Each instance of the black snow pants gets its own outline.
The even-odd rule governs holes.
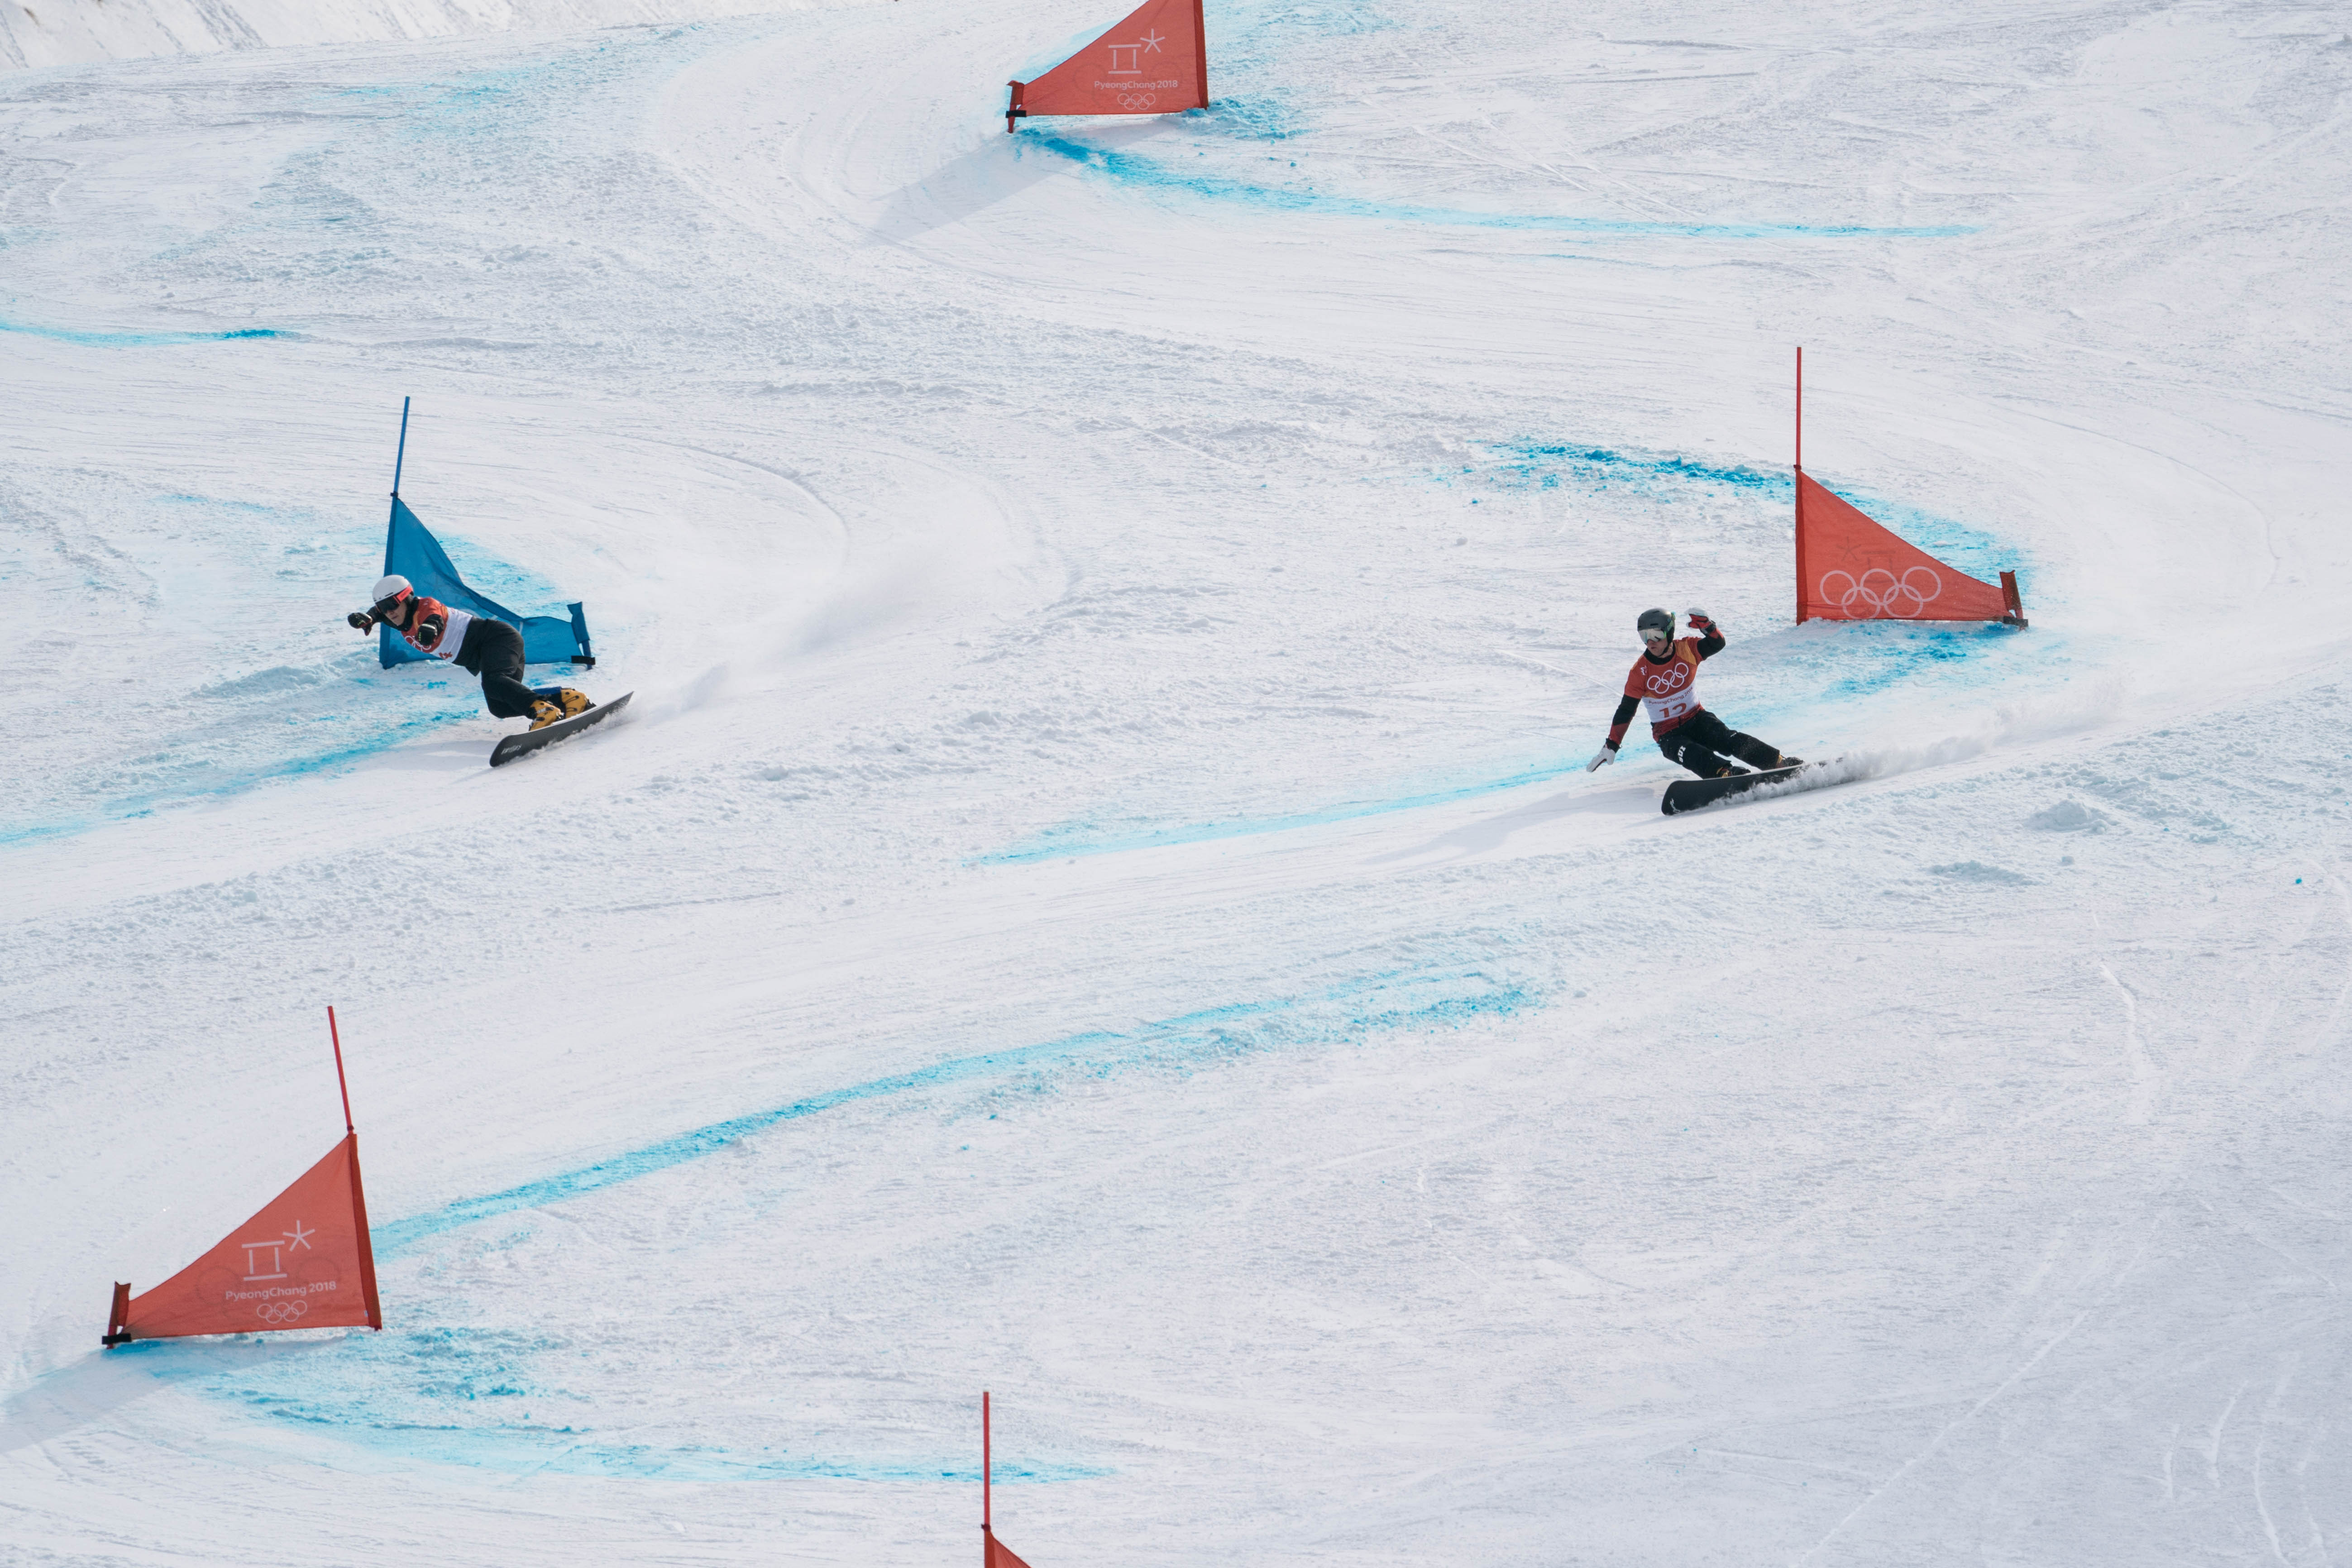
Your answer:
[[[1735,758],[1759,771],[1782,765],[1781,752],[1753,736],[1732,731],[1711,711],[1701,709],[1675,729],[1657,738],[1657,744],[1667,759],[1704,778],[1724,776],[1739,771],[1729,759]]]
[[[526,660],[523,638],[518,628],[499,621],[476,618],[468,627],[455,663],[481,678],[486,705],[492,715],[500,718],[528,717],[540,695],[523,682]]]

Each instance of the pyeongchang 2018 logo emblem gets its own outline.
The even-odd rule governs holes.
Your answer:
[[[1843,571],[1833,571],[1822,576],[1818,590],[1821,600],[1835,605],[1846,618],[1906,618],[1918,616],[1941,594],[1941,576],[1927,566],[1913,566],[1898,577],[1886,568],[1867,569],[1859,577]]]
[[[1145,73],[1144,56],[1161,52],[1165,36],[1150,30],[1134,42],[1106,44],[1111,61],[1105,75],[1114,78],[1141,79]],[[1145,89],[1177,86],[1175,82],[1131,80],[1097,83],[1099,88],[1118,89],[1118,106],[1122,110],[1150,110],[1156,106],[1156,92]]]
[[[1107,74],[1140,76],[1143,72],[1142,58],[1145,54],[1160,52],[1165,35],[1149,32],[1138,41],[1122,44],[1107,44],[1112,60]]]
[[[1687,685],[1691,677],[1690,667],[1678,659],[1667,670],[1654,672],[1646,678],[1647,689],[1654,696],[1664,697]]]

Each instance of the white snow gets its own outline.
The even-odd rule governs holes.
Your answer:
[[[153,57],[329,43],[432,38],[488,33],[554,33],[634,23],[673,22],[879,2],[883,0],[8,0],[0,5],[0,68],[82,64]]]
[[[2340,5],[1704,8],[1212,0],[1212,112],[1171,121],[1002,122],[1003,85],[1120,7],[907,0],[705,22],[419,42],[459,7],[339,11],[340,40],[0,75],[0,1563],[967,1563],[977,1548],[979,1391],[995,1392],[1000,1533],[1033,1563],[2332,1563],[2352,1532],[2347,819],[2347,16]],[[323,1153],[341,1131],[322,1010],[342,1018],[387,1330],[99,1349],[111,1281],[158,1283]],[[415,397],[401,492],[487,591],[531,613],[583,598],[622,721],[493,774],[494,721],[462,672],[377,663],[341,620],[375,578],[400,398]],[[2021,570],[2031,631],[1790,624],[1789,373],[1806,344],[1808,469],[1963,567]],[[1654,749],[1586,773],[1649,605],[1713,611],[1733,640],[1703,678],[1710,707],[1855,782],[1669,821]]]

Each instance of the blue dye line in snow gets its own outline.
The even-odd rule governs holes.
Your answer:
[[[1350,802],[1314,810],[1258,818],[1240,818],[1139,829],[1121,835],[1101,836],[1097,825],[1083,823],[1052,827],[1020,844],[971,859],[971,865],[1024,864],[1290,831],[1463,801],[1570,775],[1584,764],[1571,759],[1548,763],[1497,778],[1409,795]]]
[[[1812,757],[1821,742],[1811,727],[1853,700],[1884,692],[1927,673],[1936,677],[1939,697],[2063,670],[2070,662],[2063,640],[1992,623],[1921,623],[1893,621],[1816,621],[1775,637],[1768,648],[1748,647],[1763,656],[1752,677],[1743,681],[1754,693],[1741,698],[1727,721],[1788,750]],[[2014,640],[2031,635],[2032,644]]]
[[[0,319],[0,331],[89,346],[113,347],[142,347],[288,337],[289,333],[274,329],[254,328],[220,331],[158,331],[138,332],[100,331],[47,327]]]
[[[451,1342],[469,1337],[464,1330],[439,1329],[278,1343],[242,1341],[138,1341],[106,1353],[107,1368],[129,1366],[163,1383],[231,1403],[253,1416],[425,1462],[507,1472],[695,1482],[840,1479],[877,1482],[978,1482],[981,1472],[968,1459],[856,1458],[836,1453],[699,1444],[673,1447],[604,1440],[593,1428],[533,1417],[529,1409],[583,1404],[582,1398],[534,1386],[514,1365],[511,1334],[494,1334],[487,1353],[463,1358],[470,1381],[451,1372]],[[999,1459],[993,1479],[1008,1484],[1050,1484],[1101,1478],[1116,1472],[1101,1467]],[[449,1418],[511,1400],[519,1418],[468,1424]],[[68,1366],[51,1377],[71,1378],[80,1368]]]
[[[1790,472],[1742,465],[1724,466],[1681,456],[1646,457],[1623,453],[1609,448],[1529,440],[1483,444],[1484,449],[1499,455],[1496,466],[1524,481],[1549,486],[1558,483],[1558,468],[1593,469],[1612,475],[1725,485],[1793,502],[1793,480]]]
[[[1534,1001],[1533,993],[1474,972],[1450,978],[1476,983],[1469,994],[1447,995],[1414,1005],[1363,1009],[1349,1003],[1430,982],[1392,976],[1307,999],[1286,999],[1231,1005],[1156,1022],[1129,1033],[1088,1032],[1026,1047],[962,1058],[829,1091],[711,1124],[590,1165],[478,1197],[459,1200],[431,1213],[372,1227],[377,1254],[386,1257],[427,1237],[499,1215],[560,1203],[699,1159],[775,1125],[866,1100],[1044,1068],[1076,1068],[1101,1076],[1132,1068],[1171,1065],[1250,1050],[1254,1036],[1284,1028],[1309,1041],[1330,1041],[1405,1027],[1454,1026],[1476,1016],[1512,1013]],[[1337,1021],[1318,1022],[1318,1009],[1337,1006],[1342,1015]]]
[[[1662,237],[1722,239],[1939,238],[1969,235],[1979,231],[1969,226],[1884,226],[1776,223],[1703,223],[1582,217],[1565,215],[1508,214],[1381,202],[1296,188],[1261,186],[1219,175],[1185,174],[1160,160],[1123,150],[1097,146],[1060,134],[1032,131],[1020,139],[1016,153],[1032,148],[1061,156],[1128,184],[1171,191],[1214,200],[1242,202],[1276,211],[1319,214],[1405,223],[1625,237]]]
[[[548,1474],[709,1483],[822,1479],[890,1482],[980,1483],[980,1468],[960,1468],[954,1461],[872,1460],[699,1446],[676,1448],[597,1443],[586,1433],[565,1428],[424,1426],[366,1426],[354,1431],[348,1423],[270,1410],[274,1419],[314,1420],[336,1428],[336,1435],[425,1461],[531,1475]],[[1109,1468],[1073,1465],[1013,1464],[999,1460],[992,1478],[998,1484],[1048,1484],[1104,1478],[1116,1473]]]
[[[1464,471],[1478,479],[1498,469],[1510,488],[1559,489],[1565,480],[1605,491],[1621,483],[1642,487],[1661,483],[1725,487],[1793,508],[1794,486],[1791,469],[1710,463],[1681,456],[1641,456],[1610,449],[1531,440],[1484,444],[1484,449],[1497,456],[1490,469],[1468,468]],[[1813,474],[1832,490],[1908,542],[1986,582],[1996,581],[1999,570],[2026,571],[2032,565],[2032,553],[2011,542],[1916,506],[1832,483]],[[1440,474],[1441,482],[1459,476]]]
[[[206,787],[202,793],[211,795],[239,793],[267,781],[313,774],[388,750],[413,737],[417,732],[464,721],[474,714],[470,706],[465,709],[432,711],[405,720],[379,734],[319,753],[284,759],[233,775],[230,779]],[[168,794],[157,797],[163,800],[181,798]]]
[[[158,809],[203,798],[235,795],[271,781],[315,774],[394,748],[422,731],[470,718],[470,710],[436,711],[405,720],[375,735],[318,753],[286,758],[186,787],[146,791],[110,802],[101,816],[75,817],[54,822],[0,826],[0,849],[89,831],[107,822],[132,820],[152,815]]]
[[[588,1395],[544,1385],[528,1371],[532,1361],[566,1348],[557,1340],[446,1327],[343,1338],[324,1359],[330,1342],[142,1342],[111,1353],[155,1377],[236,1405],[253,1415],[420,1460],[526,1474],[551,1473],[705,1482],[814,1479],[968,1484],[978,1477],[968,1460],[858,1459],[811,1451],[614,1444],[542,1412],[586,1405]],[[1066,1068],[1101,1076],[1132,1068],[1185,1066],[1289,1044],[1356,1040],[1379,1030],[1455,1027],[1476,1017],[1507,1015],[1540,1000],[1532,990],[1469,966],[1378,975],[1312,996],[1212,1007],[1123,1033],[1092,1031],[1035,1046],[966,1058],[818,1095],[698,1130],[584,1168],[373,1229],[378,1258],[387,1258],[423,1238],[493,1215],[564,1200],[689,1162],[777,1123],[855,1102],[992,1076]],[[999,1479],[1044,1484],[1094,1479],[1117,1473],[1101,1466],[1012,1461],[999,1466]],[[518,1411],[519,1419],[470,1423],[450,1417],[496,1409]],[[88,1369],[79,1364],[50,1375],[79,1376]]]
[[[1806,700],[1808,704],[1840,701],[1880,692],[1903,681],[1925,668],[1965,662],[2021,634],[2014,627],[1990,623],[1822,622],[1814,624],[1837,630],[1834,647],[1825,640],[1788,662],[1817,672],[1825,664],[1839,671],[1834,679]],[[2045,637],[2036,642],[2032,658],[2042,662],[2052,658],[2053,645]]]
[[[1744,702],[1742,711],[1760,715],[1756,723],[1798,713],[1814,706],[1883,691],[1928,668],[1958,663],[2000,647],[2020,633],[2000,625],[1851,622],[1815,622],[1824,634],[1835,627],[1836,647],[1808,633],[1805,646],[1774,647],[1772,659],[1785,673],[1820,675],[1826,667],[1837,670],[1836,679],[1788,700]],[[1584,758],[1568,758],[1455,786],[1274,816],[1108,831],[1092,821],[1058,825],[1006,848],[972,858],[972,865],[1017,865],[1119,853],[1291,831],[1465,801],[1574,775],[1585,767]],[[2045,640],[2035,647],[2035,658],[2048,659],[2052,646]]]

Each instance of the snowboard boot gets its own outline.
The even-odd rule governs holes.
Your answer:
[[[1732,737],[1732,750],[1741,760],[1759,772],[1801,765],[1801,760],[1783,753],[1755,737],[1743,732],[1736,732]]]
[[[563,709],[556,702],[542,699],[534,702],[530,715],[532,720],[530,729],[535,731],[557,722],[567,717]]]
[[[532,689],[532,696],[537,700],[553,703],[562,710],[565,716],[575,716],[593,707],[595,703],[584,693],[571,688],[554,687]]]

